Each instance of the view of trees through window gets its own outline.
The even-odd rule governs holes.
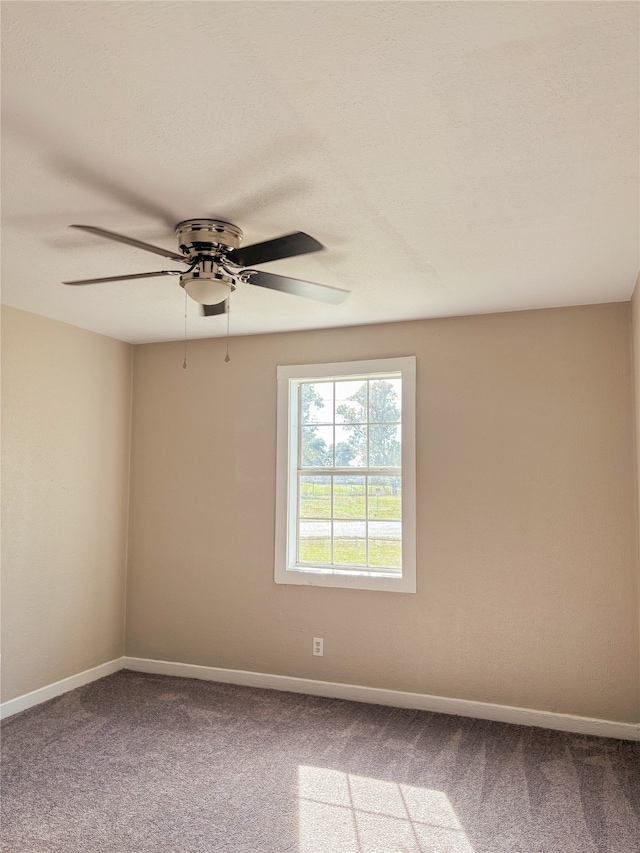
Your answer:
[[[402,551],[401,537],[401,380],[399,376],[380,378],[351,378],[301,383],[299,389],[300,410],[298,484],[298,561],[303,563],[364,566],[374,571],[389,570],[400,572]]]

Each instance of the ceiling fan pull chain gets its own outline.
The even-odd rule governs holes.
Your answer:
[[[227,299],[227,324],[226,347],[226,351],[225,362],[228,363],[230,362],[229,347],[230,321],[230,313],[231,295],[231,291]]]
[[[186,289],[184,293],[185,297],[185,311],[184,318],[185,322],[184,329],[184,354],[183,369],[187,369],[187,300],[188,296],[186,291]]]

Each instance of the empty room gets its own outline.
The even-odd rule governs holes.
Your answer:
[[[638,2],[248,2],[86,2],[1,2],[2,76],[2,574],[1,849],[17,853],[635,853],[640,849],[640,6]]]

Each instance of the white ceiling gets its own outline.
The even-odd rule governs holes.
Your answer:
[[[325,252],[266,265],[264,269],[352,290],[348,301],[335,307],[245,285],[232,298],[231,333],[244,334],[623,300],[629,299],[639,267],[639,4],[624,2],[181,2],[4,2],[2,10],[3,302],[131,342],[177,339],[184,334],[184,296],[177,279],[168,277],[69,289],[60,281],[171,268],[170,260],[66,228],[71,223],[96,225],[177,250],[171,223],[208,215],[228,219],[244,229],[246,244],[302,229],[326,245]],[[197,304],[189,301],[189,338],[226,334],[226,317],[202,318]]]

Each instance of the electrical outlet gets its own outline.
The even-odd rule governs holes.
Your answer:
[[[323,638],[313,637],[313,656],[323,656]]]

